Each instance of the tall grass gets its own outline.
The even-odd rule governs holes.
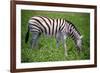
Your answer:
[[[83,60],[90,59],[90,14],[88,13],[83,13],[67,12],[58,12],[42,11],[38,11],[26,10],[22,10],[21,13],[21,62],[39,62],[56,61],[61,61],[78,60]],[[60,47],[58,48],[56,48],[56,41],[54,37],[51,38],[44,35],[41,35],[41,36],[38,41],[39,43],[39,47],[37,48],[30,48],[30,42],[27,42],[29,43],[25,44],[25,35],[27,31],[28,21],[32,16],[46,16],[52,18],[61,18],[71,21],[76,27],[84,37],[83,37],[82,41],[83,41],[82,45],[83,49],[80,54],[77,51],[73,40],[69,37],[66,39],[66,43],[68,51],[68,55],[66,58],[64,54],[64,49],[62,45],[62,43],[60,43]],[[32,37],[31,35],[33,34],[30,33],[29,41],[30,41]]]

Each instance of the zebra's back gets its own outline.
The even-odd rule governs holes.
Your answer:
[[[65,20],[61,19],[52,19],[47,17],[39,16],[33,16],[35,17],[31,17],[31,19],[29,21],[29,27],[31,32],[35,31],[38,32],[43,33],[47,35],[54,35],[55,36],[59,31],[63,31],[63,30],[65,26]]]

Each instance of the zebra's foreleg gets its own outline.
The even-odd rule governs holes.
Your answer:
[[[61,37],[59,32],[56,36],[56,47],[59,48]]]
[[[66,40],[67,36],[64,34],[62,34],[62,40],[64,48],[64,53],[66,57],[68,55],[67,51]]]
[[[32,39],[30,43],[31,43],[31,48],[36,48],[38,46],[38,42],[39,34],[38,32],[32,32]]]

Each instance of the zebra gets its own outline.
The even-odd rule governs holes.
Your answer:
[[[58,49],[60,41],[62,41],[64,48],[64,52],[65,56],[69,55],[67,53],[67,49],[66,40],[69,35],[75,42],[76,46],[79,52],[80,51],[82,50],[82,39],[83,37],[74,25],[73,23],[67,20],[59,18],[60,19],[52,19],[48,17],[44,16],[34,16],[30,18],[28,22],[28,30],[26,34],[25,41],[25,43],[27,43],[29,36],[29,32],[32,32],[32,36],[31,45],[32,48],[36,46],[38,42],[37,41],[42,33],[43,34],[44,34],[48,36],[54,36],[56,40],[56,45]]]

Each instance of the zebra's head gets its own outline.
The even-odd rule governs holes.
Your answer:
[[[79,37],[80,38],[76,40],[76,42],[77,46],[76,46],[79,52],[82,50],[82,40],[83,36],[82,35]]]
[[[82,49],[82,40],[83,36],[81,34],[77,29],[73,23],[67,20],[66,24],[67,30],[66,31],[75,42],[78,52],[80,52]]]

